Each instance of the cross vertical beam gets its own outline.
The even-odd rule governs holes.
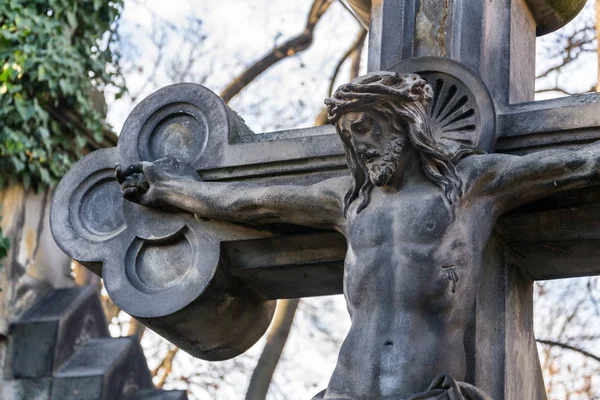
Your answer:
[[[396,0],[373,0],[370,24],[369,55],[368,71],[386,70],[403,60],[415,57],[426,56],[446,57],[461,62],[480,74],[498,105],[502,108],[507,104],[534,100],[536,22],[524,0],[477,1],[461,0],[409,0],[400,2]]]
[[[478,73],[490,92],[500,114],[509,110],[511,104],[533,101],[534,95],[535,73],[535,43],[537,24],[533,11],[543,3],[521,0],[478,1],[460,0],[407,0],[402,2],[393,0],[373,0],[371,6],[368,71],[392,69],[397,63],[410,58],[426,56],[446,57],[462,63]],[[506,258],[507,249],[505,241],[496,236],[490,242],[486,251],[481,291],[473,317],[472,332],[466,340],[468,364],[468,379],[495,397],[508,400],[546,398],[533,332],[533,280]],[[508,132],[498,132],[502,136]]]

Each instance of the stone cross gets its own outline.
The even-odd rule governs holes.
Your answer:
[[[191,166],[204,181],[307,185],[348,173],[342,145],[332,125],[256,135],[213,93],[199,85],[179,84],[159,90],[137,106],[126,121],[117,147],[94,152],[77,163],[56,189],[51,218],[53,233],[62,250],[104,278],[108,292],[118,306],[191,354],[211,361],[232,357],[246,350],[264,333],[272,316],[275,299],[324,295],[341,293],[346,241],[340,233],[281,224],[258,226],[209,220],[189,214],[154,210],[124,200],[114,176],[114,166],[173,157]],[[384,70],[419,73],[436,89],[430,114],[448,138],[501,153],[525,154],[548,148],[572,147],[600,139],[600,96],[590,94],[533,103],[535,37],[563,26],[580,11],[585,1],[570,1],[568,6],[556,11],[548,0],[504,0],[489,2],[462,0],[347,0],[369,29],[369,71]],[[546,399],[532,328],[533,280],[600,274],[599,245],[600,188],[594,187],[564,192],[513,211],[499,220],[484,255],[485,269],[465,344],[467,355],[467,380],[498,400]]]

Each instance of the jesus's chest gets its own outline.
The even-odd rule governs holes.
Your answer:
[[[395,243],[402,242],[416,244],[432,244],[442,239],[454,222],[451,206],[443,199],[441,191],[434,193],[423,190],[407,193],[400,193],[393,195],[374,193],[368,206],[358,214],[352,209],[350,215],[347,236],[353,248],[380,246],[386,243]]]

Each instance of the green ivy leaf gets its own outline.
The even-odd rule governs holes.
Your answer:
[[[77,26],[77,17],[74,11],[67,11],[66,14],[68,23],[72,26],[70,27],[76,28]]]
[[[37,76],[39,81],[42,81],[47,80],[46,67],[42,64],[41,63],[38,67]]]
[[[4,236],[3,235],[2,231],[0,229],[0,259],[4,258],[8,255],[7,254],[10,247],[10,242],[8,238]]]
[[[7,255],[10,248],[10,241],[8,237],[4,236],[1,225],[0,227],[0,271],[2,267],[1,261],[7,256]],[[2,217],[0,214],[0,222],[2,221]],[[1,207],[0,210],[1,212]]]
[[[17,110],[24,122],[26,122],[32,117],[35,110],[34,104],[21,98],[15,98],[15,105]]]

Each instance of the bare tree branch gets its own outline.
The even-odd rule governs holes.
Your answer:
[[[359,74],[362,51],[366,37],[367,31],[361,26],[359,32],[355,40],[348,49],[342,56],[336,65],[334,71],[330,80],[330,84],[328,90],[328,95],[331,96],[338,76],[341,68],[345,61],[351,56],[352,64],[350,70],[350,80],[356,78]],[[327,114],[327,108],[323,107],[315,120],[315,125],[320,126],[328,123]]]
[[[132,317],[131,316],[129,323],[128,331],[127,332],[127,336],[137,336],[138,340],[141,340],[145,331],[145,326],[139,322],[139,321]]]
[[[564,343],[551,340],[541,339],[536,339],[537,342],[545,345],[558,347],[564,349],[570,350],[579,353],[596,361],[600,362],[600,357],[580,348]]]
[[[256,62],[237,77],[222,91],[220,95],[224,100],[227,103],[259,75],[282,59],[292,56],[307,49],[312,43],[314,30],[317,23],[333,2],[333,0],[314,0],[309,13],[305,27],[301,34],[288,40],[275,48]]]
[[[357,50],[361,51],[366,37],[367,31],[361,26],[359,33],[354,41],[348,49],[342,56],[338,62],[331,77],[328,92],[328,96],[332,95],[336,79],[337,79],[340,70],[345,61],[352,55],[357,53]],[[359,60],[357,64],[353,56],[353,67],[351,73],[351,79],[353,79],[352,75],[356,74],[354,77],[358,75],[358,71],[354,64],[360,65],[360,54],[358,57]]]
[[[366,29],[361,27],[362,39],[359,41],[357,37],[358,44],[354,50],[351,55],[351,59],[350,78],[351,80],[355,78],[359,75],[360,71],[361,62],[363,49],[365,42],[367,33]]]
[[[55,119],[66,128],[75,131],[75,130],[83,134],[87,140],[86,146],[91,151],[102,148],[115,146],[117,142],[117,135],[110,129],[106,126],[103,127],[103,132],[102,141],[98,142],[94,137],[93,133],[88,129],[80,116],[73,112],[63,107],[56,107],[52,105],[42,103],[42,107]]]
[[[339,2],[353,17],[362,27],[362,23],[348,5],[345,0],[339,0]]]
[[[153,377],[158,375],[158,373],[162,368],[162,373],[159,380],[155,386],[159,389],[163,387],[165,383],[167,378],[172,370],[173,361],[175,357],[179,350],[178,346],[172,346],[168,351],[166,355],[159,365],[154,369],[151,373]]]
[[[266,398],[273,374],[281,356],[290,331],[299,300],[297,299],[278,300],[277,308],[274,319],[267,337],[267,341],[252,375],[250,383],[246,395],[246,400],[263,400]]]
[[[570,96],[576,94],[571,92],[570,92],[560,87],[556,86],[553,86],[555,87],[541,89],[537,90],[536,91],[537,94],[541,93],[556,92],[566,95]]]
[[[117,317],[120,311],[121,311],[119,307],[115,305],[107,294],[102,294],[100,300],[101,298],[101,303],[108,323],[110,324],[112,322],[113,318]]]
[[[206,52],[206,46],[204,46],[207,36],[202,33],[202,20],[196,17],[187,17],[187,23],[177,34],[182,37],[185,44],[184,48],[176,54],[169,64],[167,70],[167,74],[173,82],[191,81],[197,83],[202,83],[212,74],[212,61],[207,64],[203,56]],[[197,76],[193,73],[195,65],[202,59],[203,65],[208,67],[208,71],[201,76]]]
[[[151,41],[155,46],[157,55],[152,65],[150,74],[147,75],[147,79],[145,81],[138,89],[135,94],[130,92],[131,101],[135,102],[139,96],[146,92],[146,88],[151,84],[155,84],[152,86],[156,86],[154,80],[159,67],[161,65],[164,55],[163,49],[166,44],[167,35],[164,29],[157,30],[161,25],[158,21],[158,17],[154,14],[152,14],[153,21],[152,25],[153,31],[151,34]]]
[[[579,56],[584,53],[591,53],[596,52],[596,48],[592,46],[586,48],[586,45],[591,45],[596,41],[595,32],[595,27],[589,26],[585,26],[585,27],[572,33],[571,35],[565,38],[566,43],[563,49],[561,49],[562,59],[558,64],[549,68],[545,71],[537,75],[536,79],[547,77],[550,73],[555,72],[563,68],[568,64],[578,59]]]

